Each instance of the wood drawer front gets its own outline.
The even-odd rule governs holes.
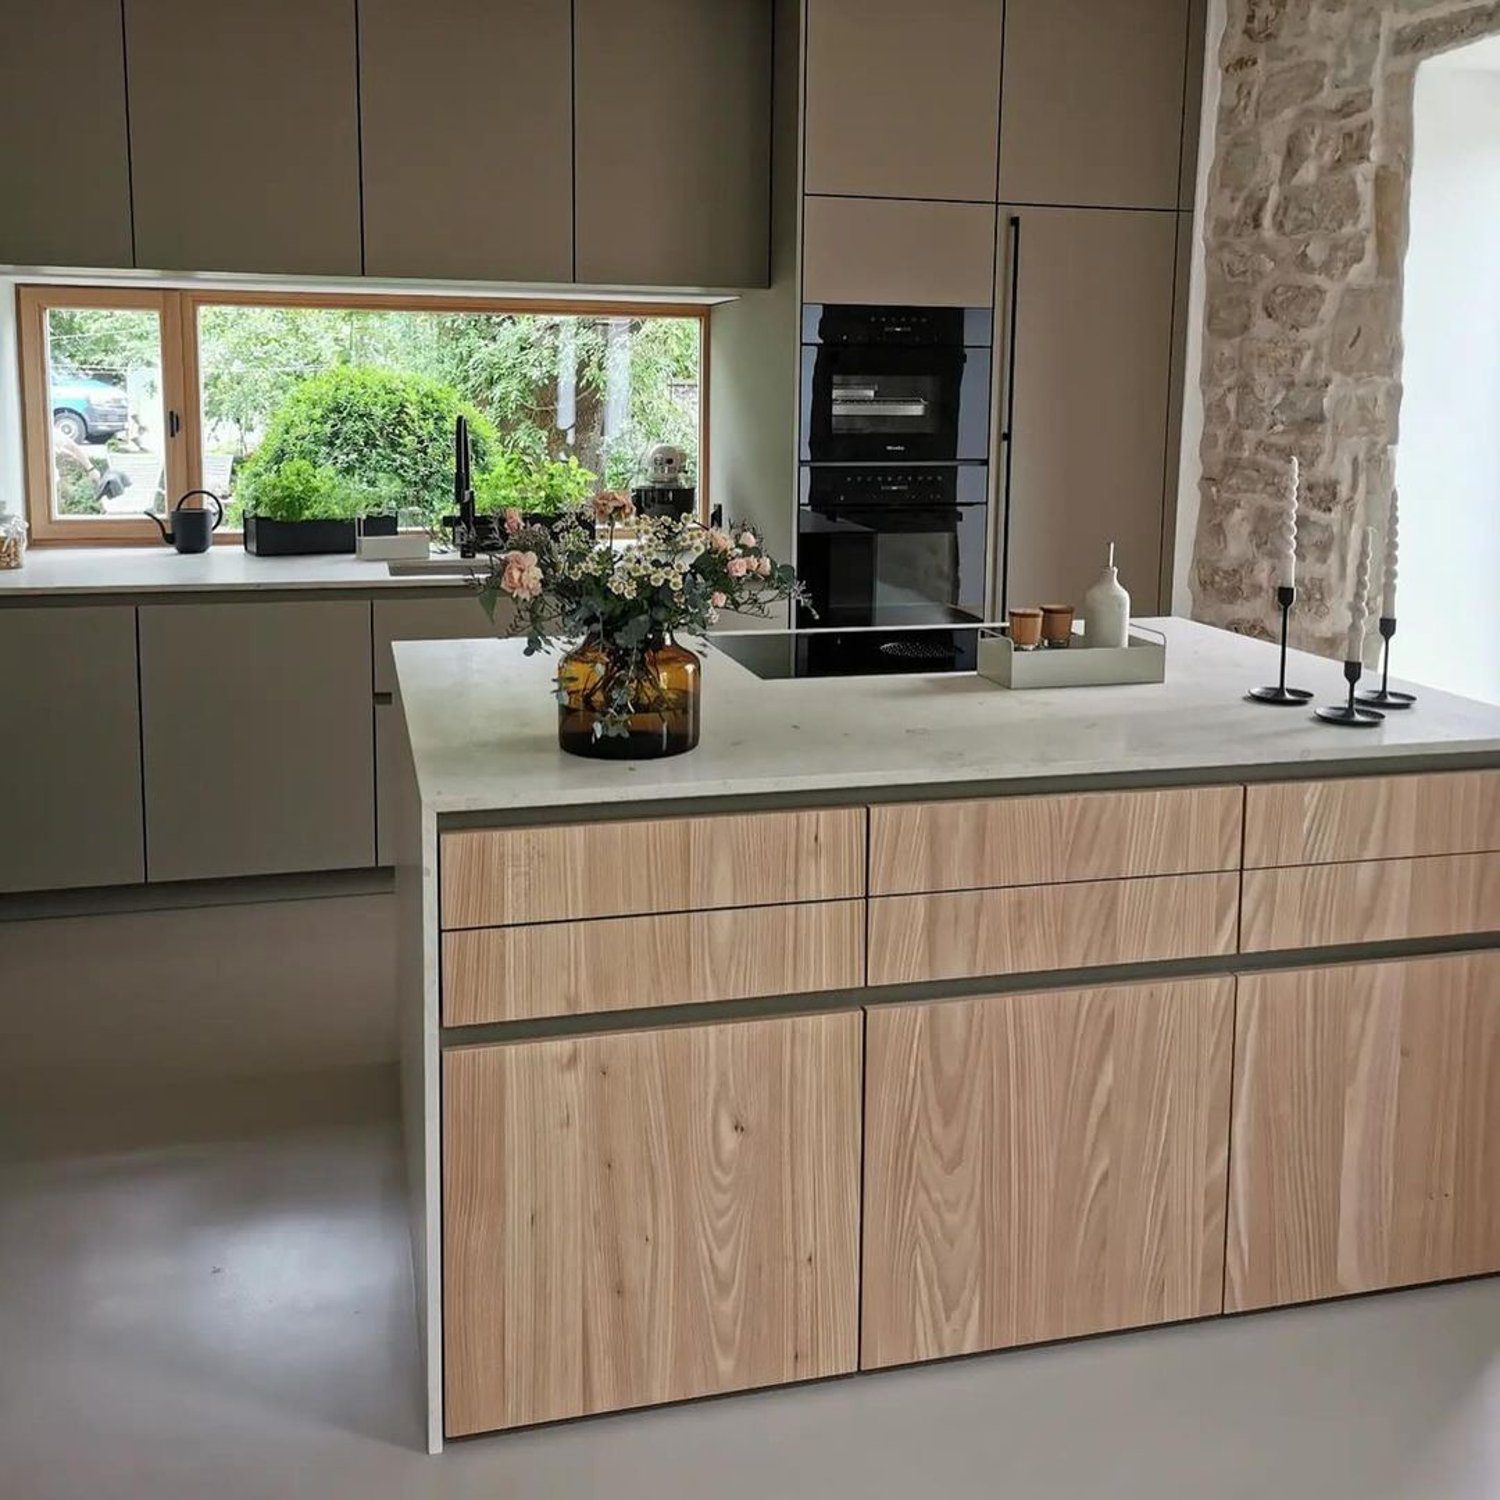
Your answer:
[[[871,893],[879,895],[1232,870],[1239,866],[1243,796],[1241,787],[1223,787],[1070,794],[876,806],[870,810]]]
[[[1250,868],[1500,850],[1500,770],[1377,777],[1250,786],[1247,791],[1244,865]]]
[[[858,897],[864,895],[864,809],[849,808],[453,832],[443,835],[441,845],[441,910],[445,929]]]
[[[871,1368],[1221,1312],[1234,980],[1227,977],[871,1008],[867,1022],[867,1051],[862,1366]]]
[[[1225,1310],[1238,1311],[1500,1270],[1500,952],[1488,952],[1242,976],[1239,980]]]
[[[1240,883],[1236,874],[1222,873],[874,898],[870,900],[868,974],[871,986],[1233,954]]]
[[[456,1026],[858,987],[864,978],[864,902],[844,901],[456,931],[443,934],[442,1023]]]
[[[443,1057],[444,1426],[450,1436],[849,1372],[856,1364],[862,1037],[861,1014],[846,1012],[451,1049]]]
[[[1244,872],[1241,947],[1244,952],[1272,951],[1500,931],[1500,853],[1373,861]]]

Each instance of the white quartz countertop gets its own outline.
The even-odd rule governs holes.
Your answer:
[[[1158,685],[1007,691],[971,674],[762,681],[719,652],[705,654],[702,743],[691,753],[655,761],[611,762],[572,757],[558,749],[551,681],[557,657],[524,657],[521,641],[495,639],[397,643],[395,658],[423,807],[435,815],[493,812],[502,816],[573,807],[735,797],[845,799],[859,792],[1119,778],[1208,779],[1287,768],[1329,773],[1387,762],[1500,761],[1500,708],[1424,689],[1414,710],[1390,714],[1377,729],[1357,730],[1319,724],[1308,709],[1263,707],[1243,700],[1248,688],[1276,680],[1275,647],[1191,622],[1171,619],[1146,621],[1168,638],[1167,681]],[[1316,690],[1320,702],[1340,701],[1347,693],[1339,663],[1293,652],[1288,681]]]
[[[222,545],[198,555],[179,555],[170,546],[74,547],[31,547],[20,569],[0,570],[0,599],[82,595],[137,595],[190,591],[327,590],[369,590],[467,587],[466,574],[392,575],[384,561],[367,561],[348,555],[289,557],[259,557],[246,553],[240,546]]]

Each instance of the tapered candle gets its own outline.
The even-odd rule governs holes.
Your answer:
[[[1300,472],[1298,459],[1294,454],[1290,460],[1290,466],[1282,510],[1278,518],[1275,540],[1276,582],[1278,588],[1295,588],[1296,576],[1296,521],[1300,489]]]
[[[1396,615],[1396,595],[1398,563],[1398,493],[1394,485],[1391,491],[1388,514],[1384,557],[1382,618],[1394,619]]]
[[[1363,531],[1350,604],[1348,634],[1345,657],[1346,661],[1362,661],[1369,596],[1370,578],[1374,541],[1374,529],[1366,525]]]

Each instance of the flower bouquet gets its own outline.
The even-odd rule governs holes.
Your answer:
[[[706,527],[692,518],[637,517],[629,495],[608,490],[548,523],[531,522],[514,510],[503,514],[508,550],[493,555],[480,597],[492,619],[501,600],[510,600],[526,636],[528,656],[563,642],[577,642],[561,660],[557,680],[560,746],[574,754],[625,759],[678,754],[698,743],[701,660],[675,639],[678,633],[702,638],[726,611],[765,617],[775,601],[807,600],[791,566],[772,561],[749,526]]]

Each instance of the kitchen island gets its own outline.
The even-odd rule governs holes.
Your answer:
[[[1164,685],[1008,693],[970,675],[763,682],[720,654],[707,659],[701,748],[671,761],[578,761],[557,751],[549,661],[510,641],[404,642],[394,648],[409,754],[398,847],[405,1099],[432,1448],[453,1436],[1006,1347],[1500,1270],[1500,709],[1423,691],[1418,709],[1359,735],[1242,701],[1246,689],[1276,676],[1269,646],[1173,619]],[[1294,655],[1292,679],[1341,697],[1339,664]]]

